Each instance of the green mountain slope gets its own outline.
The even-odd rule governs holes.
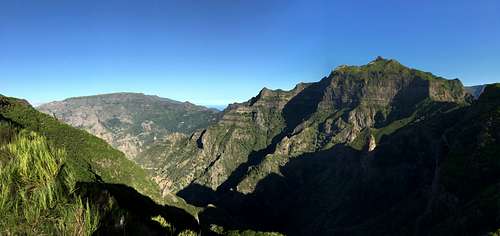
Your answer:
[[[0,195],[0,212],[2,219],[0,226],[0,234],[15,235],[22,234],[53,234],[86,235],[92,234],[105,235],[127,232],[152,235],[176,234],[187,229],[196,230],[198,226],[195,218],[182,209],[158,204],[162,202],[157,186],[141,168],[131,161],[125,158],[124,154],[114,149],[101,139],[57,121],[52,117],[37,111],[25,101],[8,97],[0,96]]]
[[[63,150],[55,148],[48,143],[44,137],[32,132],[24,131],[15,136],[15,130],[2,122],[0,130],[2,137],[0,148],[0,215],[2,219],[0,223],[0,233],[8,235],[27,234],[41,235],[45,234],[76,235],[89,235],[97,229],[99,215],[95,209],[91,209],[87,201],[85,205],[80,197],[71,198],[70,194],[76,190],[76,180],[72,171],[66,167],[66,154]]]
[[[225,111],[220,121],[204,130],[196,132],[189,137],[180,137],[169,140],[146,151],[154,154],[157,158],[151,162],[162,168],[157,168],[157,174],[163,178],[159,181],[165,191],[177,192],[193,183],[209,187],[213,190],[226,191],[232,189],[245,193],[252,192],[259,180],[271,173],[279,174],[278,168],[294,157],[304,153],[320,151],[338,144],[346,144],[360,150],[366,147],[372,136],[375,146],[379,138],[388,134],[409,123],[449,107],[443,101],[465,105],[469,101],[459,80],[446,80],[428,73],[404,67],[396,61],[379,58],[365,66],[342,66],[317,83],[300,84],[290,91],[264,89],[255,97],[244,103],[230,105]]]
[[[118,183],[130,185],[147,195],[153,196],[157,195],[157,187],[149,178],[145,171],[131,161],[126,159],[122,153],[114,149],[104,141],[86,132],[71,127],[58,121],[52,117],[39,112],[27,104],[19,100],[6,97],[1,97],[0,104],[0,114],[3,119],[15,124],[24,129],[36,132],[45,137],[57,147],[66,150],[68,157],[68,163],[75,171],[77,179],[81,181],[96,181],[96,174],[104,181],[108,183]]]
[[[186,102],[180,102],[164,98],[136,93],[116,93],[101,95],[71,98],[64,100],[40,105],[37,109],[58,119],[72,126],[83,129],[105,140],[114,147],[126,154],[129,159],[135,159],[139,153],[156,141],[161,141],[168,135],[174,133],[190,133],[200,128],[204,128],[216,121],[218,117],[218,111]]]

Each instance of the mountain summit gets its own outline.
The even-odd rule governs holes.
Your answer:
[[[388,135],[405,125],[424,119],[450,104],[466,104],[469,98],[459,80],[447,80],[422,71],[408,68],[393,60],[378,58],[366,65],[360,66],[341,66],[317,83],[301,83],[289,91],[264,89],[255,97],[246,102],[233,104],[225,110],[220,121],[204,130],[196,132],[184,141],[179,140],[177,144],[168,144],[163,160],[168,160],[161,171],[167,190],[175,192],[181,190],[191,183],[197,183],[215,190],[232,189],[246,193],[252,192],[258,180],[271,173],[279,173],[279,167],[285,164],[293,157],[306,153],[324,150],[339,144],[344,144],[359,150],[366,148],[371,138],[372,146],[376,146],[383,135]],[[242,172],[235,183],[231,175],[237,170]],[[179,150],[175,152],[167,151],[174,147]]]

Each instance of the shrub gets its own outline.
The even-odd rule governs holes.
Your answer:
[[[63,149],[58,149],[49,144],[44,137],[36,133],[23,130],[11,142],[0,147],[2,159],[7,161],[0,166],[0,219],[0,234],[15,235],[21,234],[36,235],[56,233],[66,235],[89,235],[97,228],[98,218],[96,212],[92,211],[88,203],[84,204],[82,200],[73,194],[76,180],[71,170],[65,166],[66,154]]]

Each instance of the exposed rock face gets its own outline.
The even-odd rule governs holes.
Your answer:
[[[469,100],[459,80],[446,80],[427,73],[405,67],[396,61],[379,58],[365,66],[343,66],[338,68],[327,77],[316,83],[300,84],[290,91],[264,89],[255,97],[244,103],[231,105],[225,110],[221,120],[203,131],[198,131],[175,144],[170,143],[153,148],[161,157],[157,174],[169,183],[168,192],[177,192],[189,186],[198,185],[220,192],[234,190],[248,195],[254,191],[258,182],[270,174],[281,175],[280,168],[299,155],[325,150],[339,144],[344,144],[360,150],[368,146],[372,150],[383,135],[388,135],[403,126],[421,119],[433,113],[419,111],[436,109],[433,105],[445,103],[465,104]],[[189,198],[189,191],[184,191],[184,197]]]
[[[128,158],[134,159],[147,147],[156,141],[164,140],[169,134],[177,132],[184,133],[190,133],[197,129],[206,127],[218,120],[218,114],[216,110],[163,98],[133,93],[116,93],[94,96],[73,98],[41,105],[37,109],[75,127],[83,129],[103,139],[113,146],[126,154]]]
[[[371,134],[369,139],[368,146],[368,152],[369,152],[373,151],[376,147],[377,145],[375,139],[376,138],[372,135]]]
[[[204,130],[197,131],[190,136],[180,140],[166,142],[161,145],[157,145],[144,153],[148,156],[155,156],[156,160],[150,162],[152,167],[156,166],[163,167],[157,171],[162,176],[168,175],[167,182],[172,184],[168,190],[174,192],[183,188],[192,182],[210,186],[214,189],[221,185],[235,168],[248,161],[247,155],[251,152],[254,146],[263,147],[272,139],[283,126],[283,120],[278,111],[282,109],[285,103],[303,88],[299,86],[290,92],[263,89],[258,96],[245,103],[230,105],[225,111],[220,121],[209,128]]]

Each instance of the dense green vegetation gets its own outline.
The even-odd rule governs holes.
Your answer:
[[[67,166],[73,171],[77,181],[96,181],[97,176],[107,183],[120,183],[129,185],[135,188],[139,191],[156,199],[160,200],[159,190],[156,184],[152,181],[144,170],[131,161],[126,159],[122,153],[114,149],[108,144],[102,140],[84,131],[73,128],[70,126],[62,123],[50,116],[39,112],[21,100],[1,96],[0,99],[0,115],[5,120],[27,130],[36,132],[45,137],[56,147],[66,150],[67,156]]]
[[[52,234],[65,235],[90,235],[97,229],[99,218],[97,211],[79,197],[74,195],[76,179],[71,170],[66,165],[67,158],[64,150],[56,148],[48,143],[44,137],[36,133],[23,130],[16,137],[11,137],[13,142],[0,146],[0,216],[0,234],[15,235],[48,235]],[[3,127],[4,132],[7,127]]]
[[[15,235],[49,235],[53,234],[64,235],[107,235],[127,231],[139,234],[193,235],[197,226],[193,216],[178,208],[163,205],[157,187],[149,178],[144,171],[118,151],[113,149],[103,141],[85,132],[61,123],[49,116],[38,112],[22,100],[0,96],[0,218],[0,234]],[[163,225],[152,219],[159,215],[167,220]],[[140,192],[126,185],[134,186]],[[142,195],[147,193],[150,197]]]
[[[161,204],[165,201],[160,196],[157,188],[143,171],[121,153],[113,149],[103,141],[85,132],[60,123],[52,117],[38,112],[22,100],[0,96],[0,194],[0,234],[15,235],[113,235],[125,233],[135,235],[197,235],[201,234],[198,221],[192,216],[196,211],[181,201],[175,204],[188,210]],[[266,235],[253,231],[245,231],[244,235]],[[230,234],[223,230],[222,235]]]

